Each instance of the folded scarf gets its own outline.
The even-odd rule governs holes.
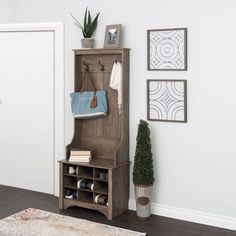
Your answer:
[[[112,69],[110,80],[110,87],[113,89],[117,90],[118,94],[118,98],[117,98],[119,113],[123,112],[122,111],[122,64],[119,62],[115,62]]]

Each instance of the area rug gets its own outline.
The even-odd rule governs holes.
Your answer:
[[[117,236],[144,236],[146,233],[141,233],[124,229],[103,224],[96,223],[89,221],[66,216],[52,213],[36,209],[29,208],[21,212],[17,213],[2,220],[0,220],[0,236],[110,236],[108,235]]]

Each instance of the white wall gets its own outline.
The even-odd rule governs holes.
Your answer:
[[[235,28],[236,16],[235,12],[236,4],[235,0],[218,0],[198,1],[178,0],[162,1],[152,0],[148,1],[122,0],[116,2],[112,1],[82,0],[40,0],[11,0],[14,4],[13,13],[10,22],[35,22],[64,21],[66,30],[65,40],[66,82],[66,143],[70,142],[72,134],[72,120],[69,107],[69,94],[73,89],[73,54],[71,49],[80,47],[81,32],[74,26],[73,21],[69,15],[70,11],[82,20],[86,5],[95,13],[101,11],[98,28],[95,36],[97,48],[103,46],[105,25],[119,23],[123,24],[123,47],[131,47],[131,67],[130,108],[131,146],[130,157],[132,162],[134,156],[136,132],[139,119],[146,119],[146,79],[188,79],[188,124],[156,122],[151,122],[156,181],[154,191],[154,207],[162,206],[175,207],[179,209],[189,209],[196,213],[203,212],[219,216],[226,216],[233,222],[236,230],[236,187],[236,152],[234,144],[236,139],[236,110],[235,106],[236,96],[234,89],[236,77],[236,33]],[[167,28],[170,27],[188,27],[188,72],[148,72],[146,64],[146,29]],[[132,183],[131,185],[131,199],[134,199]]]
[[[12,7],[12,5],[10,1],[6,0],[0,0],[0,23],[4,23],[9,21],[12,15],[11,13],[12,9],[11,5]]]

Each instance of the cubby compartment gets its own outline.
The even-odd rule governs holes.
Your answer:
[[[93,179],[93,168],[85,166],[79,166],[78,169],[78,177],[82,178]]]
[[[63,169],[63,173],[66,177],[67,176],[77,177],[76,171],[77,165],[72,165],[68,164],[70,165],[64,165]],[[74,171],[72,173],[72,170],[76,170]]]
[[[66,188],[77,189],[77,178],[70,176],[64,176],[64,187]]]
[[[70,187],[64,187],[64,191],[63,195],[65,199],[78,200],[78,193],[77,189]],[[70,198],[66,197],[66,192],[67,194],[69,190],[69,195],[71,196],[72,194],[72,198]]]
[[[99,205],[108,206],[108,194],[94,193],[94,204]]]
[[[107,194],[108,194],[108,183],[103,181],[99,181],[95,180],[94,183],[94,192],[98,193]]]
[[[78,190],[78,200],[82,202],[89,203],[93,204],[93,193],[91,192],[84,191]]]
[[[93,192],[94,188],[94,183],[93,179],[91,179],[83,178],[79,177],[77,183],[77,188],[82,191]]]
[[[108,176],[109,178],[108,173],[108,169],[96,168],[94,170],[94,180],[97,180],[107,182],[108,180]]]

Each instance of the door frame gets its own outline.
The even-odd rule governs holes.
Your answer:
[[[40,23],[6,24],[0,24],[0,33],[7,32],[53,32],[54,38],[54,100],[54,105],[53,118],[54,122],[53,133],[53,177],[54,175],[53,184],[53,191],[54,195],[59,196],[59,170],[58,161],[63,158],[64,158],[65,154],[65,110],[64,105],[65,101],[64,88],[64,72],[65,74],[64,65],[64,22],[56,22],[54,23]]]

